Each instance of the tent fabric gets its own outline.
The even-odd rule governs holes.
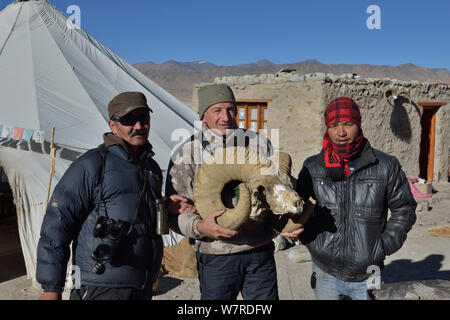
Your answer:
[[[125,91],[139,91],[144,93],[153,111],[149,141],[154,147],[155,159],[164,171],[167,167],[172,152],[181,141],[172,141],[172,134],[178,129],[188,136],[194,132],[194,122],[198,120],[197,114],[81,29],[70,28],[67,17],[45,0],[32,0],[24,2],[13,2],[0,12],[0,125],[43,131],[45,142],[41,144],[24,141],[0,140],[0,164],[4,169],[13,191],[17,211],[20,237],[28,276],[35,279],[36,249],[43,217],[50,169],[49,144],[52,127],[55,127],[55,144],[58,149],[56,161],[56,172],[53,177],[51,191],[76,156],[102,143],[103,133],[110,131],[107,122],[107,105],[114,96]],[[172,234],[165,239],[165,245],[173,245],[183,237]]]

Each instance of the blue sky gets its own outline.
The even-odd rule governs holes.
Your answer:
[[[230,65],[254,62],[264,58],[276,63],[286,63],[302,61],[308,59],[316,59],[324,63],[335,64],[340,63],[353,64],[395,65],[410,63],[427,67],[450,69],[450,0],[384,0],[317,0],[313,1],[293,0],[229,0],[225,1],[209,0],[128,0],[124,1],[90,0],[49,0],[52,4],[65,13],[69,5],[78,5],[81,10],[81,26],[100,41],[130,63],[147,62],[162,63],[169,60],[184,61],[206,60],[219,65]],[[369,30],[365,23],[370,16],[366,11],[370,5],[378,5],[381,10],[381,30]],[[13,0],[0,0],[7,3]]]

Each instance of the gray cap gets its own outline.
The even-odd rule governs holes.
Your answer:
[[[200,118],[202,118],[207,109],[211,106],[218,103],[226,102],[230,102],[236,105],[235,97],[232,90],[228,85],[224,84],[212,84],[214,85],[209,85],[199,88],[198,92],[199,108],[199,114]]]
[[[145,108],[153,112],[147,104],[147,100],[144,94],[140,92],[124,92],[119,94],[112,99],[108,106],[108,113],[110,119],[115,118],[120,118],[133,111],[140,108]]]

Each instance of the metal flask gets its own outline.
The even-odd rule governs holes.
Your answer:
[[[169,234],[169,231],[167,221],[167,216],[165,208],[164,203],[160,198],[156,202],[156,233],[159,235]]]

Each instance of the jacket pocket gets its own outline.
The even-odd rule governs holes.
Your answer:
[[[368,210],[358,209],[353,212],[353,217],[354,221],[352,231],[353,229],[353,234],[349,234],[352,248],[353,261],[351,267],[356,275],[363,274],[367,272],[367,267],[376,264],[383,259],[382,254],[383,254],[380,239],[383,222],[383,216],[379,212]]]
[[[366,223],[373,224],[381,226],[383,222],[384,215],[384,211],[383,208],[371,207],[358,207],[360,208],[356,208],[353,212],[353,218],[356,222],[361,223]]]
[[[385,195],[386,185],[383,179],[379,179],[367,177],[358,177],[354,183],[354,206],[357,208],[370,208],[382,211],[386,203],[385,199]]]
[[[381,265],[383,262],[385,258],[385,254],[382,242],[381,235],[378,238],[376,243],[374,247],[373,254],[373,264],[376,265]]]

